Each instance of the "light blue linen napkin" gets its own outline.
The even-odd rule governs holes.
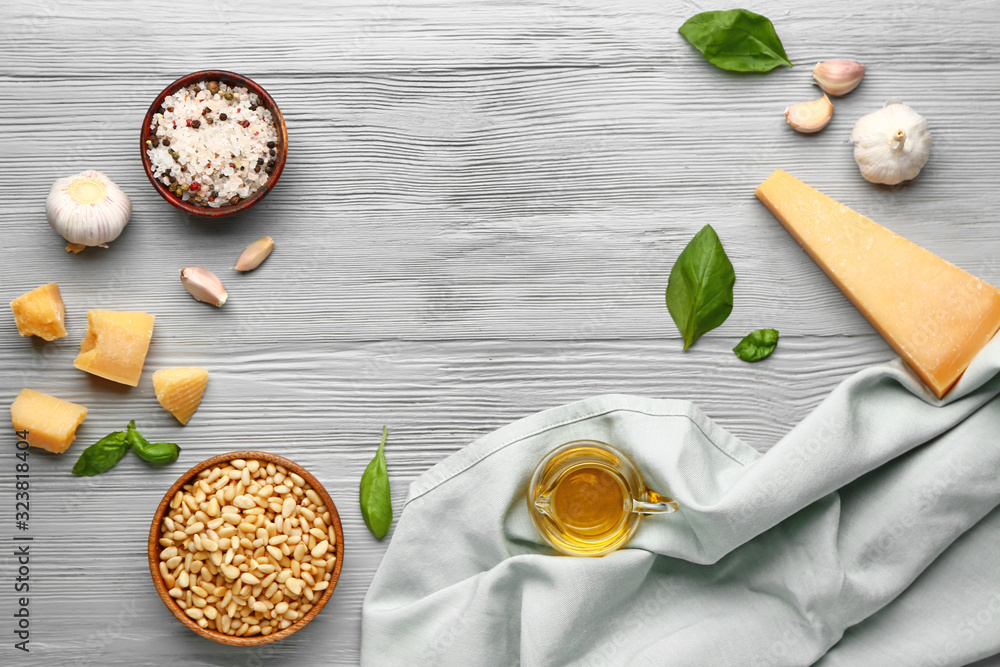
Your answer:
[[[483,437],[431,469],[414,482],[387,551],[364,602],[362,617],[362,665],[788,665],[859,666],[960,665],[1000,651],[1000,509],[1000,376],[1000,336],[978,355],[977,359],[945,400],[934,399],[900,360],[864,370],[842,383],[818,408],[763,455],[723,430],[687,401],[616,395],[602,396],[538,413]],[[525,502],[526,486],[536,465],[553,447],[578,439],[597,439],[619,448],[635,462],[649,487],[680,502],[679,513],[647,517],[627,547],[599,559],[562,556],[543,543],[533,527]]]

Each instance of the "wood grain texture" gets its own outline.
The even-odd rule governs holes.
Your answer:
[[[704,5],[643,0],[360,0],[348,1],[172,3],[169,16],[111,0],[7,0],[0,7],[0,219],[5,245],[0,280],[5,300],[46,282],[58,281],[67,305],[69,337],[48,344],[18,337],[11,317],[0,317],[0,399],[7,404],[25,385],[87,406],[91,411],[66,457],[32,453],[32,654],[25,656],[0,646],[0,664],[138,666],[174,662],[195,665],[349,665],[358,663],[361,602],[386,545],[370,538],[357,507],[357,485],[385,423],[389,428],[387,451],[397,517],[409,483],[430,466],[486,432],[544,408],[610,391],[691,399],[727,429],[763,452],[850,374],[895,355],[753,196],[753,188],[778,166],[994,284],[999,284],[1000,128],[983,113],[1000,103],[1000,17],[992,0],[787,3],[765,0],[750,8],[771,17],[796,67],[754,77],[729,74],[710,66],[675,30]],[[174,621],[155,594],[144,560],[146,531],[155,506],[177,475],[208,455],[249,448],[272,451],[304,465],[324,483],[341,512],[346,542],[343,574],[330,604],[308,628],[275,645],[239,650],[205,641]],[[282,107],[289,131],[289,158],[279,186],[254,209],[232,221],[201,221],[172,210],[149,186],[135,150],[144,109],[162,87],[182,74],[210,67],[239,71],[263,85]],[[729,320],[686,352],[662,302],[669,268],[686,241],[707,222],[717,229],[737,272],[736,306]],[[45,222],[43,202],[53,180],[88,167],[104,171],[133,198],[134,219],[111,248],[69,255]],[[930,161],[917,181],[894,189],[872,186],[859,176],[848,137],[854,121],[898,96],[927,117],[935,140]],[[158,317],[141,386],[123,388],[71,368],[90,308],[149,311]],[[182,444],[181,461],[163,470],[130,458],[97,478],[73,478],[68,470],[83,447],[134,418],[145,433]],[[869,66],[865,82],[837,104],[831,125],[815,137],[795,134],[781,116],[786,105],[819,96],[809,74],[815,60],[853,57]],[[155,401],[149,376],[160,367],[207,367],[212,375],[201,409],[181,428]],[[198,263],[219,273],[231,294],[222,310],[194,302],[180,285],[178,269]],[[765,325],[782,331],[777,353],[756,365],[741,363],[729,350],[746,332]],[[246,244],[268,233],[276,250],[260,268],[245,276],[229,270]],[[0,463],[0,507],[12,507],[13,459]],[[1,613],[7,617],[12,561],[0,557]],[[9,542],[13,526],[0,519],[0,543]]]

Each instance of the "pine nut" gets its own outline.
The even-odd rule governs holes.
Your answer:
[[[314,558],[318,558],[326,554],[328,550],[329,546],[329,542],[325,539],[324,539],[316,545],[310,552]]]
[[[198,620],[202,619],[205,616],[201,609],[193,607],[185,610],[186,615],[193,619]]]

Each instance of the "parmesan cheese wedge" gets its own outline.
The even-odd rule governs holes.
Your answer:
[[[200,405],[208,380],[208,371],[200,368],[169,368],[156,371],[152,377],[155,395],[162,406],[177,418],[182,425],[186,425]]]
[[[836,285],[939,399],[948,393],[982,347],[1000,330],[1000,291],[932,253],[858,213],[779,169],[755,190],[757,196]]]

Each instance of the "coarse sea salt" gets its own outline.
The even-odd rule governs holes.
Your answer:
[[[236,203],[258,191],[268,180],[276,162],[277,132],[273,116],[256,95],[241,87],[231,87],[224,83],[203,81],[166,96],[150,127],[152,136],[147,141],[147,151],[154,177],[167,186],[174,195],[189,203],[215,208]]]

